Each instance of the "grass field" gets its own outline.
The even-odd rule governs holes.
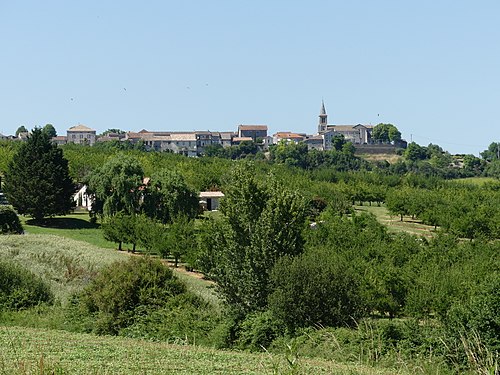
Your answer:
[[[20,216],[22,224],[26,233],[31,234],[51,234],[89,243],[97,247],[115,249],[117,245],[104,239],[101,229],[99,224],[90,224],[88,212],[84,211],[80,211],[66,216],[61,216],[45,219],[44,224],[42,225],[34,225],[33,221],[28,217]]]
[[[19,264],[48,281],[57,299],[64,303],[73,292],[81,289],[96,272],[100,268],[115,261],[127,259],[125,254],[119,253],[110,249],[103,249],[85,242],[59,236],[44,234],[27,234],[25,235],[10,235],[0,236],[0,256],[4,259],[10,260]]]
[[[391,216],[385,206],[378,206],[374,205],[370,206],[367,204],[362,206],[355,206],[356,212],[368,212],[374,214],[377,218],[379,222],[387,226],[390,232],[400,232],[402,231],[420,236],[431,237],[435,234],[434,227],[423,224],[418,220],[415,220],[410,217],[404,217],[402,222],[399,216]]]
[[[340,364],[336,362],[298,358],[291,353],[290,355],[253,354],[242,352],[224,351],[194,346],[182,346],[116,337],[78,334],[61,331],[14,327],[0,327],[0,374],[161,374],[396,374],[405,374],[405,372],[378,369],[356,364]]]
[[[499,183],[500,181],[499,179],[497,179],[490,177],[468,177],[470,178],[466,178],[451,180],[454,181],[469,184],[478,185],[482,185],[490,183]]]

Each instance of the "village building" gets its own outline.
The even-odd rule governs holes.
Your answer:
[[[67,136],[57,136],[52,138],[52,142],[56,144],[57,145],[65,145],[67,142]]]
[[[200,206],[203,211],[215,211],[219,209],[220,199],[224,197],[223,193],[219,191],[204,191],[199,193],[199,202]]]
[[[267,137],[267,132],[268,128],[267,125],[239,125],[238,128],[238,137],[241,138],[247,137],[252,138],[253,141],[256,142],[263,139]]]
[[[96,138],[96,130],[90,128],[84,125],[80,124],[67,129],[67,143],[83,144],[90,145],[95,144]]]
[[[319,118],[318,129],[318,135],[323,136],[324,149],[328,150],[332,148],[332,139],[337,135],[342,135],[347,142],[351,142],[355,145],[366,144],[372,143],[371,134],[374,126],[370,125],[364,125],[360,124],[354,125],[346,125],[328,124],[328,118],[325,107],[324,102],[322,102]]]
[[[274,134],[273,135],[273,144],[277,144],[281,142],[290,143],[298,143],[303,141],[306,139],[306,135],[304,134],[295,133],[291,132],[278,132]]]

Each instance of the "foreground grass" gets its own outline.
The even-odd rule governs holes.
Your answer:
[[[428,237],[432,237],[435,234],[434,227],[423,224],[418,220],[413,219],[410,217],[404,217],[402,222],[399,216],[392,216],[390,214],[385,206],[367,205],[362,206],[355,206],[355,210],[358,212],[368,212],[374,214],[379,222],[387,226],[390,232],[407,232],[411,234]]]
[[[352,364],[341,364],[330,361],[305,359],[289,356],[224,351],[193,346],[183,346],[106,336],[102,337],[86,334],[78,334],[61,331],[12,327],[0,327],[0,374],[160,374],[395,374],[391,371]]]

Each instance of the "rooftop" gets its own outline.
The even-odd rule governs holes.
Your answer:
[[[69,128],[67,131],[70,132],[96,132],[96,130],[90,128],[82,124],[79,124]]]
[[[238,128],[240,130],[258,130],[267,131],[268,129],[267,125],[239,125]]]

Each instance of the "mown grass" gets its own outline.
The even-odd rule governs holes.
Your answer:
[[[0,256],[4,259],[10,260],[21,265],[48,281],[56,297],[60,302],[65,303],[70,295],[84,287],[100,268],[115,261],[126,259],[126,255],[108,249],[104,249],[84,242],[58,236],[43,234],[28,234],[24,235],[12,235],[0,236]]]
[[[367,204],[362,206],[357,205],[354,209],[358,212],[368,212],[374,214],[379,222],[387,226],[390,232],[407,232],[411,234],[428,237],[432,237],[435,233],[434,227],[426,225],[417,220],[410,217],[403,217],[403,221],[401,221],[399,216],[392,216],[384,205],[380,206],[374,205],[370,206]]]
[[[155,343],[142,340],[105,336],[99,337],[87,334],[78,334],[61,331],[14,327],[0,327],[0,374],[148,374],[394,374],[394,371],[355,364],[341,364],[331,361],[297,358],[293,353],[289,355],[253,354],[242,352],[224,351],[194,346],[182,346],[163,343]],[[403,375],[409,372],[396,371]]]
[[[21,216],[21,221],[25,231],[28,234],[49,234],[86,242],[95,246],[102,248],[116,249],[116,244],[105,240],[99,224],[90,223],[88,212],[84,211],[80,211],[66,216],[59,216],[52,218],[46,218],[43,223],[35,223],[30,217]]]

